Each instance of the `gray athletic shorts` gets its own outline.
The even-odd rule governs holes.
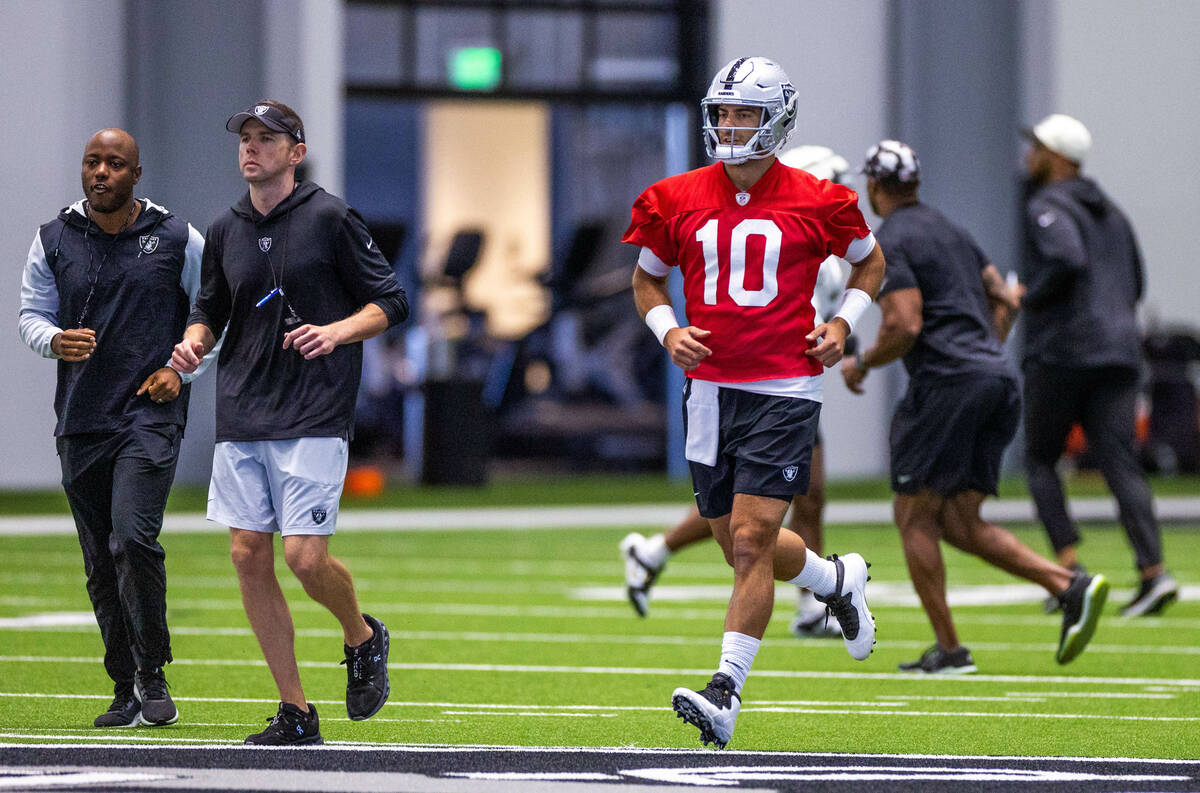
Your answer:
[[[334,533],[348,462],[348,442],[339,437],[311,437],[285,440],[219,442],[215,446],[207,512],[209,520],[234,528],[267,533],[325,535]]]

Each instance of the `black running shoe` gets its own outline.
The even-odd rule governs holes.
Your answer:
[[[319,719],[315,705],[309,701],[307,714],[293,704],[281,702],[276,715],[268,721],[268,726],[264,731],[248,736],[243,743],[248,744],[278,746],[318,745],[324,742],[319,730]]]
[[[106,712],[96,717],[94,721],[94,726],[100,728],[110,728],[137,727],[141,722],[141,704],[135,696],[133,686],[129,686],[117,691],[111,705]]]
[[[1061,604],[1057,595],[1050,595],[1043,601],[1043,609],[1046,614],[1053,614],[1061,611]],[[1083,564],[1076,562],[1068,566],[1073,574],[1080,574],[1085,576],[1089,573]]]
[[[1138,591],[1132,600],[1122,608],[1121,614],[1128,617],[1152,615],[1158,614],[1168,605],[1178,599],[1178,585],[1174,578],[1168,573],[1164,573],[1155,577],[1142,580]]]
[[[935,644],[924,652],[918,660],[912,662],[902,663],[898,665],[900,671],[930,674],[968,674],[976,672],[977,668],[967,647],[963,646],[949,652],[944,651],[939,645]]]
[[[673,692],[672,705],[679,718],[699,728],[701,741],[706,745],[711,742],[719,749],[723,749],[731,739],[741,703],[740,695],[734,689],[731,679],[726,674],[716,673],[704,690],[694,691],[684,687],[678,688]]]
[[[173,724],[178,720],[178,712],[168,692],[168,686],[161,667],[156,667],[145,670],[139,670],[136,675],[134,692],[141,703],[141,722],[152,727]]]
[[[1059,664],[1069,663],[1081,653],[1092,638],[1108,594],[1109,583],[1101,573],[1091,576],[1075,574],[1068,588],[1058,596],[1063,610],[1062,629],[1056,659]]]
[[[385,703],[390,694],[390,686],[387,665],[390,641],[388,631],[382,622],[364,613],[363,618],[374,631],[372,638],[362,644],[352,648],[344,645],[345,659],[341,663],[347,665],[346,707],[350,720],[365,720],[376,714]]]

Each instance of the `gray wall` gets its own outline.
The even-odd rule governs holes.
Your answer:
[[[1196,308],[1196,269],[1193,243],[1196,207],[1200,205],[1200,161],[1197,157],[1197,132],[1200,128],[1200,3],[1192,0],[1143,0],[1133,3],[1058,0],[1051,32],[1055,58],[1052,74],[1032,87],[1049,91],[1051,110],[1074,114],[1088,126],[1093,136],[1093,151],[1084,167],[1129,215],[1139,236],[1148,270],[1148,293],[1143,305],[1145,320],[1200,326],[1200,313]]]
[[[53,441],[55,362],[35,356],[19,340],[16,331],[21,273],[38,226],[54,218],[59,209],[82,197],[80,166],[85,142],[96,130],[125,122],[124,88],[119,77],[124,72],[125,52],[121,0],[96,0],[88,5],[86,24],[81,17],[81,5],[74,0],[8,0],[4,3],[0,39],[0,104],[6,111],[0,118],[0,164],[8,186],[0,200],[0,258],[6,263],[0,282],[0,306],[5,321],[0,325],[0,435],[5,453],[0,456],[0,487],[51,486],[59,480]]]

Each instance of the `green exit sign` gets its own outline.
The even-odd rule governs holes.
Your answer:
[[[500,50],[492,47],[467,47],[451,50],[449,57],[450,82],[456,88],[462,90],[489,91],[496,88],[500,83],[502,72],[502,58]]]

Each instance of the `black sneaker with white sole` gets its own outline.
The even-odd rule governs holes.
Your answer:
[[[162,726],[176,723],[178,719],[178,712],[168,691],[168,685],[161,667],[154,667],[136,672],[134,692],[141,704],[141,722],[150,726]]]
[[[268,727],[263,731],[249,736],[245,739],[244,744],[274,746],[291,746],[318,745],[324,743],[319,728],[319,719],[315,705],[309,702],[307,714],[294,704],[281,702],[276,715],[268,721]]]
[[[341,663],[347,666],[346,707],[350,720],[365,720],[376,714],[382,707],[390,695],[390,684],[387,668],[390,640],[386,626],[381,621],[364,613],[362,618],[374,632],[372,638],[355,647],[344,646],[345,659]]]
[[[673,692],[672,705],[679,718],[699,728],[701,741],[706,745],[711,742],[719,749],[725,748],[732,736],[741,703],[740,695],[734,690],[731,679],[725,674],[717,673],[703,690],[697,691],[682,687]]]
[[[1167,572],[1151,578],[1142,580],[1138,591],[1132,600],[1122,608],[1121,615],[1128,617],[1154,615],[1159,613],[1168,605],[1178,599],[1178,585],[1175,579]]]
[[[1091,576],[1078,574],[1073,577],[1069,587],[1058,596],[1063,610],[1062,629],[1056,659],[1059,664],[1066,664],[1075,659],[1084,649],[1092,638],[1108,595],[1109,583],[1101,573]]]
[[[935,644],[924,652],[918,660],[899,664],[898,669],[905,672],[914,672],[928,674],[969,674],[977,671],[977,667],[974,662],[967,647],[963,646],[948,652],[942,649],[939,645]]]
[[[111,704],[106,712],[96,717],[93,725],[98,728],[112,728],[135,727],[141,723],[141,704],[134,695],[133,685],[117,691]]]

